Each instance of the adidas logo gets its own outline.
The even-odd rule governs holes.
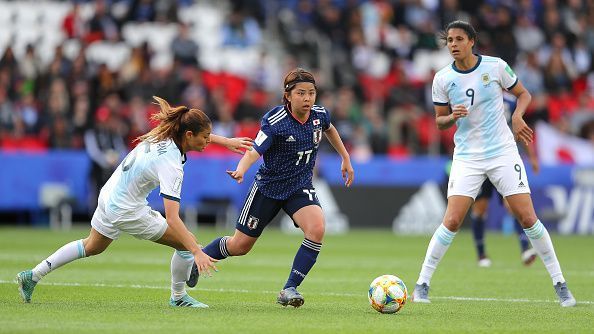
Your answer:
[[[526,187],[525,186],[525,185],[521,180],[518,186],[520,188]]]
[[[286,142],[294,142],[296,141],[294,137],[291,135],[286,139]]]
[[[457,86],[454,81],[451,85],[451,88],[455,88]]]

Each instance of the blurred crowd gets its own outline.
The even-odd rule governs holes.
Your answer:
[[[436,34],[450,21],[460,19],[471,22],[479,33],[477,52],[501,57],[510,64],[534,97],[526,117],[529,125],[542,119],[568,134],[594,141],[594,0],[368,0],[245,0],[229,1],[99,0],[70,2],[49,1],[43,3],[45,9],[32,17],[22,1],[2,1],[1,8],[13,8],[12,14],[0,15],[0,30],[14,31],[0,43],[0,150],[86,149],[105,164],[115,164],[125,151],[134,145],[134,139],[151,128],[150,116],[157,108],[150,102],[153,95],[163,97],[173,105],[186,105],[204,110],[213,119],[213,132],[227,136],[255,136],[261,116],[273,106],[281,103],[283,74],[297,65],[316,73],[319,103],[331,111],[333,122],[351,153],[360,159],[381,153],[396,156],[451,154],[453,130],[441,132],[436,129],[431,98],[431,83],[434,72],[452,61]]]

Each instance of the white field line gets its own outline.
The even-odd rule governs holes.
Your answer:
[[[431,299],[442,300],[469,301],[488,302],[528,303],[559,303],[555,300],[546,300],[515,298],[496,298],[474,297],[452,296],[432,296]],[[148,289],[169,290],[171,287],[152,285],[124,284],[87,283],[50,282],[43,282],[39,285],[57,286],[90,287],[119,288]],[[237,289],[218,289],[197,288],[188,290],[194,290],[210,292],[231,293],[274,294],[278,291],[255,290]],[[363,298],[366,294],[337,293],[320,292],[319,295],[343,297],[356,297]],[[578,300],[577,304],[583,304],[594,305],[594,301]],[[4,280],[0,280],[0,284],[15,284],[15,281]]]

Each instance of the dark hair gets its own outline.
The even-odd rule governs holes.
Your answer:
[[[284,91],[288,93],[295,87],[297,83],[304,82],[309,82],[315,85],[316,85],[314,75],[302,68],[296,68],[288,73],[285,77],[283,85]],[[283,103],[287,103],[289,102],[283,93]]]
[[[470,40],[473,40],[476,44],[477,40],[477,33],[473,26],[469,23],[465,21],[457,20],[451,22],[446,26],[444,30],[440,32],[439,38],[447,44],[447,37],[449,30],[454,29],[460,29],[464,30]]]
[[[147,133],[135,139],[141,141],[145,140],[152,143],[164,140],[169,138],[173,139],[176,143],[181,144],[184,133],[189,130],[196,134],[202,131],[212,124],[209,118],[203,111],[196,109],[191,109],[185,106],[171,107],[167,101],[159,97],[153,96],[154,100],[159,104],[161,110],[151,116],[151,120],[158,121],[158,125]]]

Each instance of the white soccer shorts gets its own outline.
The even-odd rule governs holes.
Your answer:
[[[475,199],[479,192],[483,182],[488,178],[503,197],[523,193],[530,193],[530,189],[524,164],[519,154],[515,151],[496,157],[487,159],[470,161],[460,160],[453,160],[448,185],[447,197],[458,195],[470,197]]]
[[[127,233],[139,239],[154,241],[159,240],[164,234],[168,226],[164,217],[157,211],[153,210],[147,206],[143,209],[144,213],[140,217],[128,220],[124,217],[115,219],[105,212],[105,204],[100,200],[92,218],[91,223],[93,228],[103,235],[115,241],[121,232]]]

